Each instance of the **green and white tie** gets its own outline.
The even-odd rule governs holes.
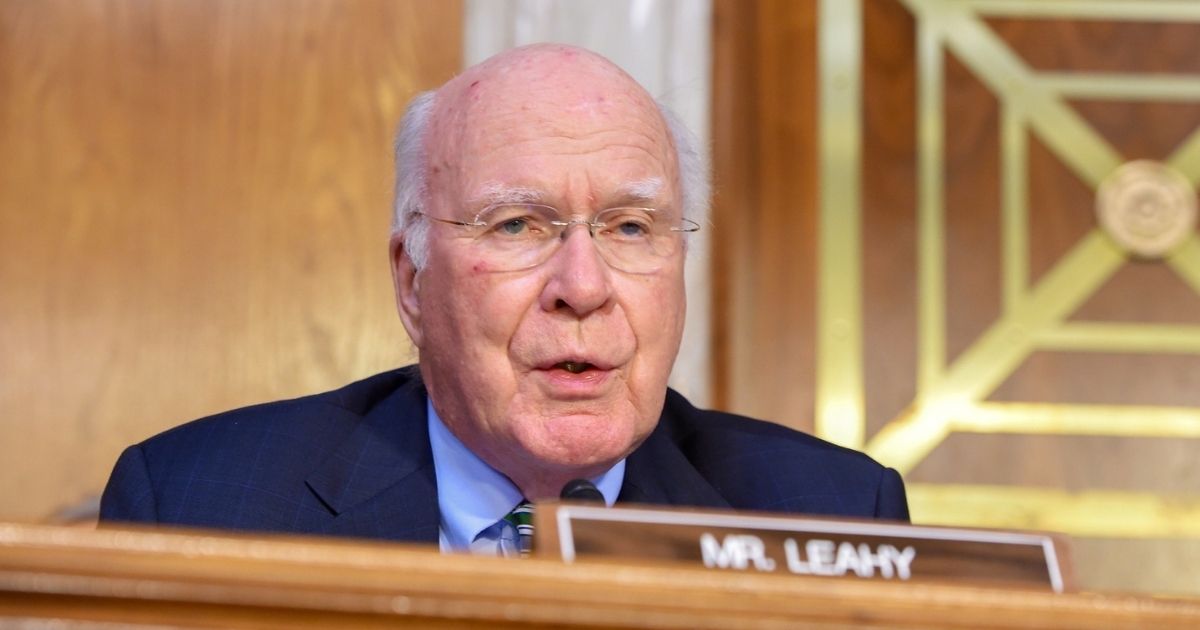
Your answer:
[[[533,505],[529,502],[524,500],[503,518],[517,530],[517,546],[521,557],[528,557],[532,551],[533,529]]]

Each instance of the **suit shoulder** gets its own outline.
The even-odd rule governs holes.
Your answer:
[[[390,424],[404,424],[392,408],[400,398],[412,404],[404,409],[421,407],[423,398],[405,386],[414,382],[410,375],[401,370],[381,374],[326,393],[240,408],[189,422],[154,436],[127,450],[117,467],[105,493],[110,508],[105,514],[115,520],[149,520],[149,510],[122,510],[121,505],[152,505],[157,522],[243,529],[296,530],[304,519],[325,511],[305,485],[309,475],[373,417],[375,410],[384,410]],[[411,412],[413,423],[423,419]]]
[[[333,391],[298,398],[243,407],[185,423],[149,438],[139,444],[147,474],[163,494],[187,495],[179,489],[192,487],[198,478],[215,485],[242,486],[247,485],[300,487],[313,466],[327,459],[335,447],[347,439],[376,405],[410,381],[410,377],[397,370],[362,380]]]
[[[697,409],[677,393],[670,392],[664,419],[678,446],[693,465],[737,508],[867,517],[877,515],[881,492],[893,493],[891,487],[900,483],[898,475],[865,454],[781,425],[728,413]]]
[[[855,450],[837,445],[817,437],[780,424],[725,412],[698,409],[680,395],[671,391],[668,402],[668,408],[672,413],[664,414],[664,419],[673,422],[672,432],[680,442],[709,444],[729,451],[731,446],[756,447],[751,452],[761,449],[774,454],[828,458],[840,463],[853,466],[877,467],[882,466],[865,454]]]
[[[179,443],[191,446],[228,434],[234,437],[244,433],[281,433],[284,438],[288,432],[309,431],[316,425],[337,424],[337,420],[351,420],[366,414],[374,405],[412,378],[402,369],[379,374],[330,391],[289,399],[256,404],[211,415],[176,426],[144,440],[139,446],[152,452]]]

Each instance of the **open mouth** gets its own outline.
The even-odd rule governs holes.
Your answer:
[[[539,376],[538,381],[543,388],[543,393],[551,399],[568,401],[593,400],[612,392],[614,373],[620,368],[602,357],[582,354],[551,357],[538,367]]]
[[[563,361],[553,365],[557,369],[562,369],[574,374],[581,374],[591,369],[595,369],[595,366],[587,362],[567,361]]]

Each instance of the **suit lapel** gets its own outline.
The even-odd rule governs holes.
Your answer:
[[[416,382],[410,380],[368,411],[356,428],[306,480],[308,486],[335,516],[328,530],[330,534],[435,543],[438,539],[439,518],[436,481],[428,436],[424,389]]]
[[[625,476],[618,502],[685,506],[721,509],[728,509],[730,505],[690,462],[671,437],[667,420],[664,416],[645,442],[627,458]]]
[[[429,442],[424,387],[410,380],[369,410],[349,436],[305,479],[308,486],[334,516],[332,523],[324,533],[436,544],[440,519],[435,472]],[[731,506],[691,463],[672,436],[670,419],[664,416],[646,441],[627,458],[625,475],[618,502],[723,509]]]

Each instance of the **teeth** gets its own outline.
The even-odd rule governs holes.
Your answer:
[[[581,362],[565,361],[560,364],[564,369],[572,373],[577,374],[582,373],[591,365],[585,362]]]

